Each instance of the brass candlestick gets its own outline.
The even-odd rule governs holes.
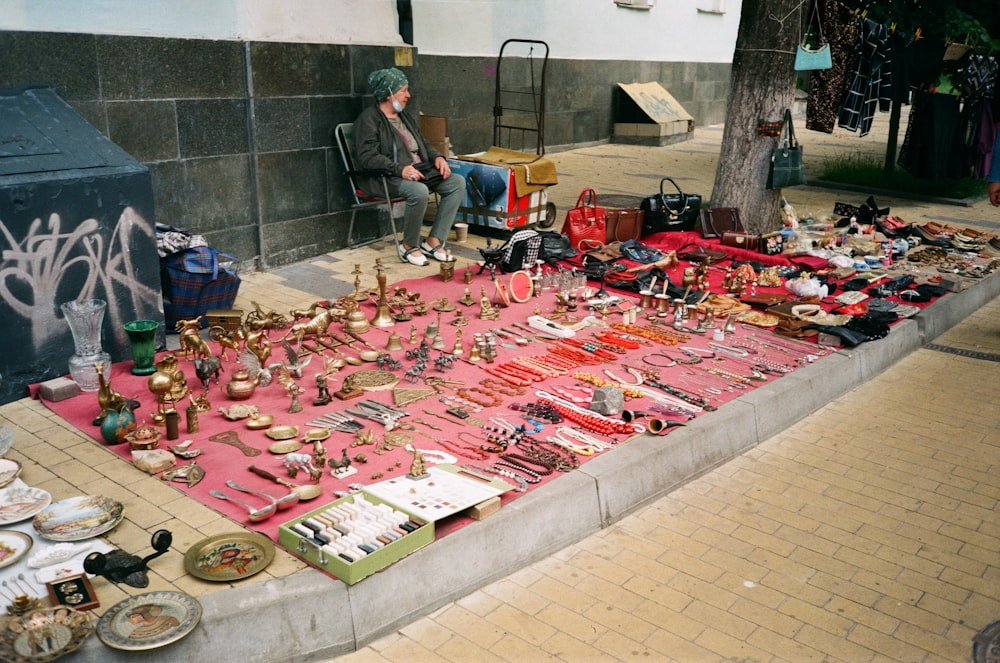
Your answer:
[[[387,278],[383,268],[381,258],[376,258],[376,265],[379,294],[376,314],[370,322],[371,325],[377,327],[390,327],[394,326],[395,322],[390,312],[387,299]]]
[[[355,264],[354,269],[351,273],[355,275],[354,285],[355,291],[352,297],[355,301],[360,302],[364,301],[369,298],[370,294],[368,290],[363,291],[360,289],[362,272],[360,264]]]

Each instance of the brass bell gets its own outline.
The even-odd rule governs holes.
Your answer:
[[[444,341],[441,335],[437,334],[434,338],[431,347],[437,350],[445,350],[446,348]]]
[[[419,343],[417,335],[416,325],[411,324],[409,340],[409,343],[415,345]]]
[[[481,355],[478,343],[471,346],[470,353],[468,359],[471,362],[477,362],[481,360]]]
[[[456,332],[456,339],[452,354],[458,356],[462,355],[464,352],[462,341],[462,330],[458,329]]]
[[[401,350],[403,349],[402,342],[400,337],[394,330],[390,335],[386,346],[386,350],[390,352]]]
[[[366,332],[370,329],[370,324],[364,313],[358,308],[354,308],[346,317],[345,330],[358,334],[362,334]]]

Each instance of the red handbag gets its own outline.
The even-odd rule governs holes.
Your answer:
[[[603,245],[606,240],[607,215],[605,209],[597,205],[597,194],[592,188],[585,188],[581,193],[574,208],[569,209],[561,232],[567,236],[573,248],[583,251],[587,248],[581,249],[581,243],[590,243],[590,247]]]

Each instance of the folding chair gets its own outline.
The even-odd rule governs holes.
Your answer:
[[[351,241],[356,214],[359,210],[376,208],[388,210],[393,237],[398,252],[400,244],[394,211],[397,208],[403,209],[404,197],[391,197],[388,187],[388,178],[391,174],[389,170],[356,169],[355,164],[355,156],[352,132],[353,123],[338,124],[335,130],[336,141],[340,151],[349,187],[354,199],[351,209],[351,216],[347,238],[347,246],[352,249],[379,241],[383,236],[378,236],[353,245]],[[356,177],[380,177],[383,188],[383,196],[373,196],[365,192],[357,185]]]

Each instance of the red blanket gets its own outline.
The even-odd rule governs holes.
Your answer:
[[[252,464],[287,478],[281,457],[266,450],[274,441],[262,431],[247,430],[244,421],[229,421],[218,410],[237,404],[225,395],[221,386],[213,382],[207,388],[212,410],[199,416],[200,431],[194,435],[185,432],[183,411],[188,402],[178,403],[181,414],[181,433],[178,441],[161,440],[161,449],[191,438],[193,447],[204,451],[195,459],[207,474],[194,488],[182,483],[170,483],[174,487],[240,523],[246,523],[246,509],[210,496],[210,490],[221,490],[256,507],[265,503],[258,497],[237,492],[226,486],[226,480],[234,480],[246,487],[282,497],[287,490],[246,470]],[[277,526],[336,498],[334,491],[346,491],[352,483],[366,484],[408,472],[412,455],[400,447],[378,456],[370,446],[351,447],[354,435],[336,431],[323,443],[329,458],[340,459],[346,450],[359,472],[343,479],[333,477],[327,468],[319,482],[324,490],[321,498],[303,503],[249,527],[277,539]],[[338,401],[320,407],[312,404],[316,396],[315,375],[322,370],[323,359],[315,356],[297,381],[304,391],[300,398],[303,410],[289,415],[290,397],[277,383],[257,388],[252,398],[242,403],[256,405],[261,413],[273,414],[275,425],[299,426],[301,436],[317,416],[355,406],[356,401]],[[416,449],[447,451],[435,439],[468,443],[483,439],[484,432],[472,426],[446,421],[424,411],[443,413],[447,406],[435,396],[406,406],[410,420],[419,418],[442,429],[437,430],[418,424],[408,432]],[[555,299],[547,292],[545,296],[502,310],[500,321],[479,320],[479,304],[467,308],[459,305],[469,322],[461,331],[466,354],[474,334],[527,319],[538,302],[546,313]],[[139,422],[148,422],[158,406],[147,386],[147,378],[130,374],[131,361],[113,365],[111,388],[142,403],[136,414]],[[88,393],[46,406],[100,443],[100,430],[91,423],[99,409],[95,393]],[[475,414],[489,424],[489,418],[499,416],[521,426],[526,421],[508,405],[536,402],[536,389],[575,388],[579,383],[568,375],[532,386],[523,396],[507,396],[503,405]],[[708,375],[686,365],[657,371],[663,380],[694,394],[701,386],[726,387],[725,379]],[[436,276],[398,284],[430,301],[445,297],[452,303],[459,301],[466,286],[459,280],[445,284]],[[604,368],[623,378],[629,376],[623,366],[650,369],[642,360],[645,355],[663,350],[680,357],[677,349],[667,346],[642,347],[608,364],[587,366],[580,370],[605,378]],[[426,373],[472,386],[488,376],[485,361],[474,365],[459,360],[450,371],[437,372],[431,364]],[[498,347],[498,362],[510,361],[511,357],[544,354],[550,346],[534,341],[525,347]],[[408,350],[415,347],[406,342],[412,323],[421,339],[426,326],[439,315],[432,313],[395,326]],[[459,328],[450,324],[456,317],[455,311],[440,314],[442,336],[449,351],[454,347]],[[212,435],[232,430],[241,441],[259,453],[250,457],[237,447],[209,440]],[[192,395],[201,393],[191,359],[179,359]],[[340,389],[345,376],[357,370],[376,368],[372,363],[359,367],[349,366],[329,378],[331,392]],[[363,337],[376,348],[384,348],[391,330],[373,328]],[[743,392],[737,390],[706,393],[715,408]],[[471,521],[457,516],[438,524],[437,533],[444,534]],[[366,398],[393,405],[392,390],[367,393]],[[688,344],[705,353],[710,338],[694,335]],[[484,274],[470,288],[477,301],[480,287],[494,288]],[[229,380],[237,365],[231,356],[224,364],[223,383]],[[750,373],[746,366],[731,360],[720,363],[733,372]],[[626,407],[649,412],[653,402],[645,398]],[[382,424],[361,420],[377,437],[383,434]],[[414,362],[405,358],[403,350],[392,353],[408,370]],[[272,333],[277,356],[281,355],[280,330]],[[126,444],[113,447],[126,460],[131,455]],[[428,388],[423,382],[414,385],[401,380],[397,388]],[[512,490],[502,497],[506,504],[522,494]],[[293,482],[308,483],[306,472],[300,472]],[[579,333],[580,340],[594,340],[590,330]],[[483,462],[458,456],[458,464]],[[557,477],[558,472],[543,477],[538,486]],[[554,426],[546,426],[540,437],[553,434]],[[371,318],[375,308],[366,303],[364,311]],[[356,459],[357,454],[365,454],[366,464]],[[787,360],[787,355],[775,352],[775,358]],[[614,438],[620,443],[627,436],[619,435]],[[580,461],[586,463],[590,457],[579,456]],[[347,348],[345,354],[357,354]]]

